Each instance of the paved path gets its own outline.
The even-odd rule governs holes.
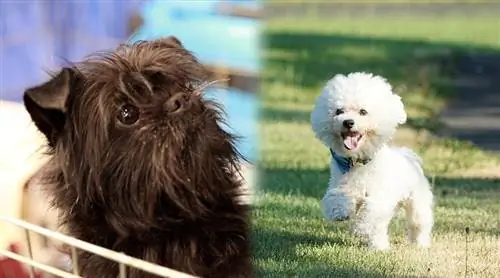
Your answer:
[[[457,97],[452,100],[442,114],[442,119],[447,127],[444,131],[445,135],[453,136],[460,139],[469,140],[475,144],[483,148],[500,153],[500,53],[495,55],[467,55],[459,58],[458,68],[459,74],[456,80],[457,90]]]

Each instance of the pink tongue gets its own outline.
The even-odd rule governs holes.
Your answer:
[[[356,149],[358,145],[358,137],[356,136],[346,136],[343,141],[346,148],[350,150]]]

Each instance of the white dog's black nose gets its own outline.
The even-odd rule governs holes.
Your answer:
[[[355,123],[354,120],[350,119],[345,120],[343,121],[343,125],[345,128],[349,128],[349,129],[353,127]]]

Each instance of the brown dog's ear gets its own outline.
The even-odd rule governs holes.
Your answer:
[[[49,146],[54,147],[56,140],[63,128],[65,123],[66,103],[69,93],[76,81],[76,74],[74,70],[70,68],[63,68],[60,72],[47,82],[32,88],[25,90],[23,98],[25,107],[30,115],[37,128],[48,138]]]

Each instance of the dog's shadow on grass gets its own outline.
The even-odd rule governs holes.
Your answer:
[[[257,277],[383,277],[379,274],[370,273],[363,269],[325,263],[301,254],[297,249],[298,246],[308,245],[308,247],[315,247],[330,246],[333,244],[343,244],[341,240],[337,239],[318,237],[307,234],[296,234],[281,230],[279,231],[261,228],[257,228],[253,230],[254,237],[253,241],[259,243],[254,245],[254,254],[256,259],[260,265],[267,265],[271,262],[275,263],[279,263],[282,258],[286,258],[287,267],[277,268],[270,266],[261,266],[257,268]],[[268,252],[271,250],[275,252]]]
[[[457,210],[469,215],[461,218],[447,217],[436,219],[436,228],[444,232],[452,232],[469,227],[472,232],[483,233],[496,236],[500,235],[500,220],[492,223],[475,218],[483,210],[491,211],[498,207],[498,200],[500,197],[500,180],[479,178],[453,178],[437,176],[434,181],[433,193],[434,192],[437,210],[444,211],[455,214]],[[329,178],[329,171],[325,164],[325,169],[319,170],[277,169],[263,169],[261,181],[262,189],[267,192],[283,196],[295,196],[312,198],[317,199],[318,205],[326,190]],[[267,204],[265,208],[270,209],[276,206],[276,212],[286,210],[286,215],[294,215],[298,217],[308,217],[307,212],[301,211],[301,207],[287,206],[283,206],[272,204]]]
[[[442,231],[450,232],[465,231],[467,227],[471,233],[481,233],[496,236],[500,236],[500,221],[498,218],[498,201],[500,198],[500,179],[472,178],[458,178],[436,177],[433,190],[437,209],[442,211],[442,213],[453,213],[459,217],[437,217],[435,227]],[[483,219],[485,213],[492,216]]]

